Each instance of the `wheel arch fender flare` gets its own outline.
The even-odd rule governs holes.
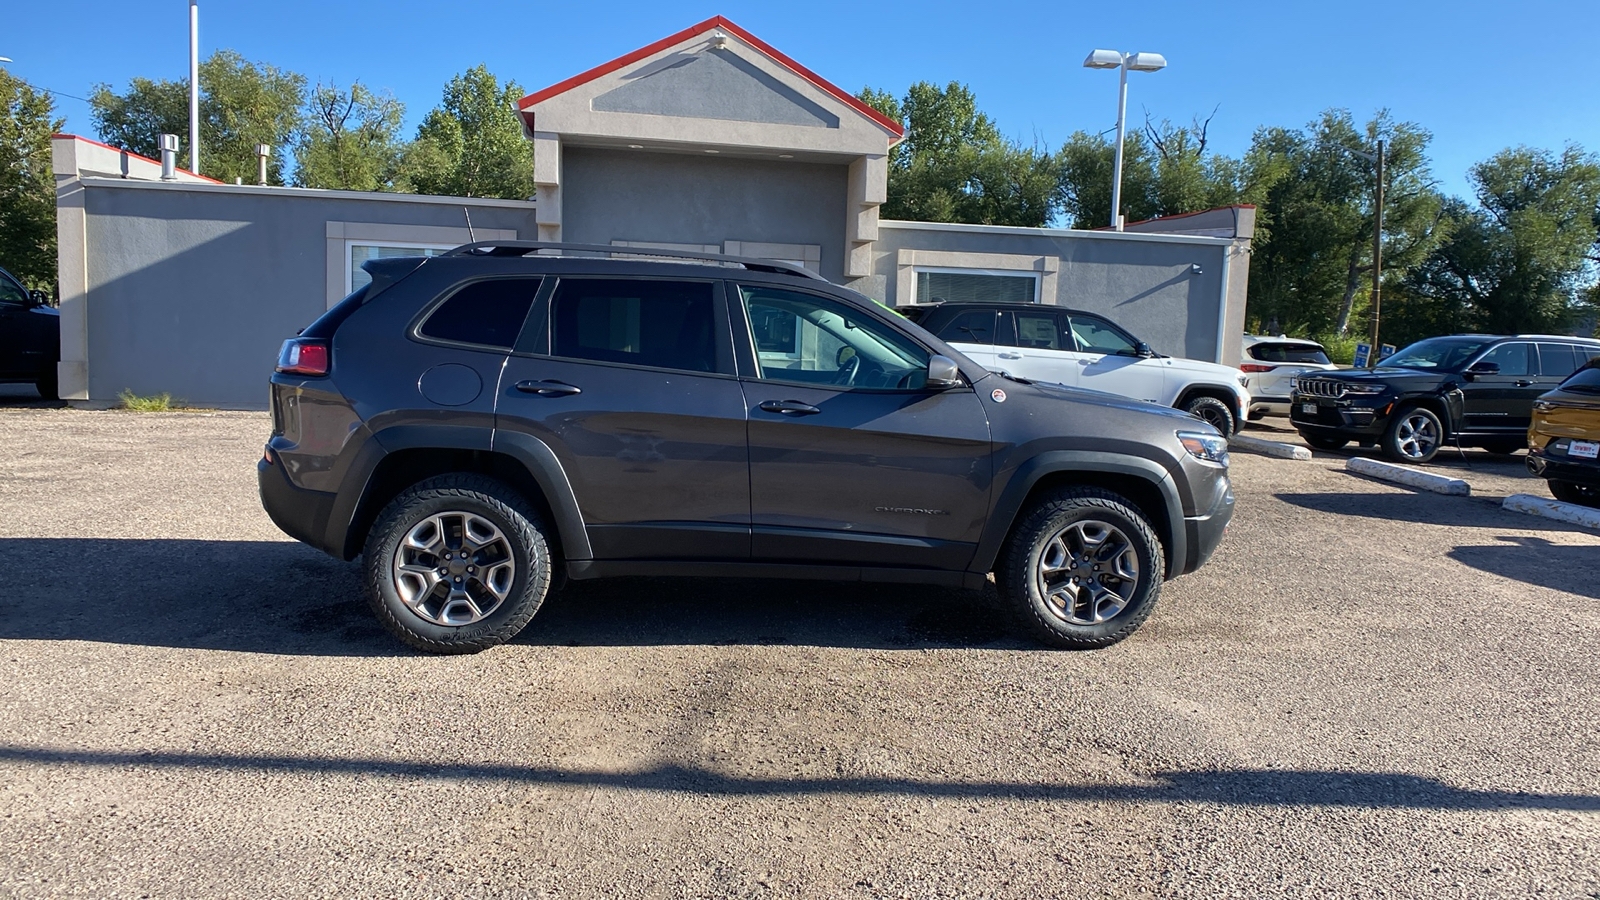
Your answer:
[[[1133,477],[1149,484],[1161,497],[1164,515],[1150,523],[1161,538],[1166,552],[1168,572],[1181,572],[1187,557],[1184,502],[1170,472],[1154,460],[1101,451],[1085,450],[1057,450],[1040,453],[1019,465],[1001,490],[978,544],[970,570],[976,572],[988,572],[992,569],[1022,510],[1022,506],[1041,480],[1056,474],[1100,474]]]

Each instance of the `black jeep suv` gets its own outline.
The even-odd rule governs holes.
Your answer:
[[[1202,421],[1155,405],[993,375],[881,305],[782,263],[651,250],[683,261],[614,258],[610,247],[502,242],[470,244],[438,257],[366,262],[372,280],[285,344],[271,382],[273,432],[257,469],[263,505],[285,533],[343,559],[363,555],[370,604],[381,621],[407,644],[436,653],[473,652],[509,640],[529,622],[557,577],[720,575],[928,583],[977,588],[993,570],[1002,593],[1041,640],[1062,647],[1102,647],[1128,635],[1150,614],[1163,580],[1197,569],[1217,547],[1233,509],[1225,439]]]
[[[1537,335],[1502,336],[1460,335],[1426,339],[1408,346],[1382,361],[1378,368],[1319,373],[1297,379],[1292,398],[1291,420],[1308,445],[1334,451],[1354,440],[1366,446],[1379,444],[1387,456],[1401,462],[1426,463],[1448,442],[1508,454],[1526,447],[1534,400],[1557,385],[1591,358],[1600,357],[1600,339]]]
[[[59,358],[60,319],[58,310],[48,304],[46,296],[42,291],[29,291],[7,271],[0,269],[0,382],[32,382],[44,399],[55,399],[57,395],[57,365]]]

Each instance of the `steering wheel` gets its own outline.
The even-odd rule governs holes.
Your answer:
[[[853,355],[840,366],[832,382],[837,385],[852,385],[860,369],[861,364],[860,355]]]

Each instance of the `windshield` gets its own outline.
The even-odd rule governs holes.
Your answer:
[[[1490,342],[1489,339],[1449,337],[1427,339],[1408,346],[1382,361],[1385,366],[1454,372],[1459,370],[1469,359]]]
[[[1560,386],[1561,390],[1577,393],[1592,394],[1600,394],[1600,363],[1591,363],[1567,378]]]

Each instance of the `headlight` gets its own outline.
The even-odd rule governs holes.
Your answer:
[[[1347,383],[1343,385],[1345,395],[1372,396],[1384,393],[1388,389],[1388,385],[1378,384],[1356,383]]]
[[[1228,444],[1226,438],[1214,433],[1184,432],[1177,432],[1176,435],[1187,451],[1196,458],[1226,467],[1229,463]]]
[[[1550,412],[1555,409],[1555,405],[1546,400],[1536,400],[1533,407],[1535,411],[1542,412]]]

